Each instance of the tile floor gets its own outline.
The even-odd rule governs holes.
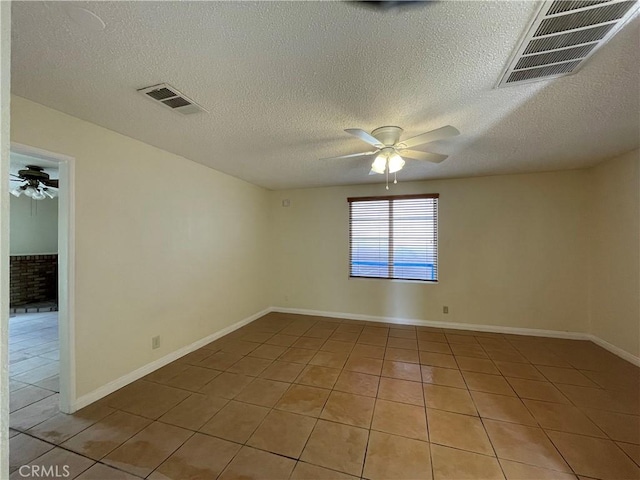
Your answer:
[[[162,368],[71,416],[57,412],[53,394],[11,413],[11,479],[22,478],[16,468],[24,464],[70,467],[67,478],[88,479],[309,479],[578,479],[640,479],[640,370],[590,342],[362,322],[283,314],[270,314]]]
[[[59,353],[58,330],[58,312],[45,312],[41,313],[11,314],[9,321],[9,364],[10,386],[10,411],[14,412],[40,400],[53,396],[59,392]]]

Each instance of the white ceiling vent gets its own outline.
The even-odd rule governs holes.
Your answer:
[[[167,84],[161,84],[143,88],[137,90],[146,97],[160,104],[184,115],[207,111],[204,108],[183,94],[173,87]]]
[[[619,0],[556,0],[545,2],[527,32],[524,38],[514,53],[497,86],[501,87],[521,83],[545,80],[575,73],[596,50],[612,38],[617,32],[638,10],[639,3],[635,1]]]

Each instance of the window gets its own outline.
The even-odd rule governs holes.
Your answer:
[[[438,194],[413,195],[349,198],[350,266],[350,277],[397,279],[429,281],[434,282],[438,280],[437,255],[437,228]]]

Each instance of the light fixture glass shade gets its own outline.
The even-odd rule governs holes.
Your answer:
[[[43,192],[38,189],[36,189],[32,196],[33,199],[36,200],[41,200],[46,198],[45,194]]]
[[[389,171],[390,173],[394,173],[402,169],[405,164],[405,162],[402,158],[401,156],[396,153],[393,153],[389,158]]]
[[[384,153],[380,153],[376,158],[373,163],[371,167],[371,170],[379,174],[384,174],[386,169],[387,161],[387,157]]]
[[[22,194],[34,200],[41,200],[49,198],[53,199],[54,198],[58,197],[58,189],[54,187],[47,187],[42,184],[35,186],[28,184],[25,184],[14,187],[10,192],[10,193],[19,198]]]

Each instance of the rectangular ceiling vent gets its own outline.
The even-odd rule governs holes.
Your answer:
[[[173,87],[167,84],[161,84],[143,88],[137,90],[146,97],[162,105],[171,109],[176,112],[186,115],[202,112],[207,112],[204,108],[183,94]]]
[[[555,0],[544,2],[540,11],[531,24],[525,36],[514,53],[497,86],[501,87],[517,84],[545,80],[575,73],[595,51],[612,38],[629,19],[638,12],[639,2],[624,0]]]

